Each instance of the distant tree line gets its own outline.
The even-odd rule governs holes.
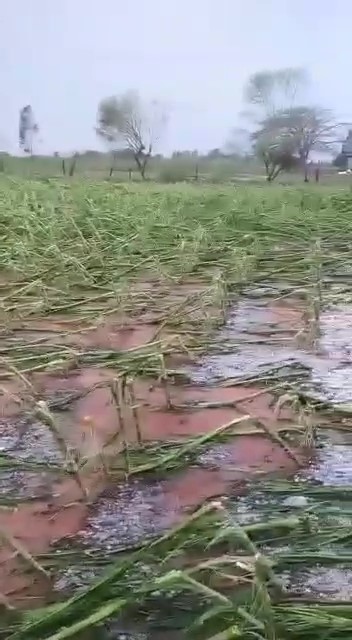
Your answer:
[[[218,160],[222,158],[256,157],[263,165],[268,182],[272,182],[282,171],[301,170],[305,182],[309,180],[309,166],[312,152],[336,154],[336,145],[342,142],[347,123],[338,122],[330,110],[303,102],[298,99],[308,82],[307,73],[301,68],[286,68],[277,70],[261,71],[251,75],[244,89],[244,103],[247,111],[239,115],[246,118],[247,126],[233,129],[224,148],[214,148],[204,156],[210,160]],[[162,159],[162,155],[156,151],[168,124],[168,110],[159,100],[145,102],[136,91],[129,91],[117,96],[109,96],[99,102],[97,114],[96,134],[106,143],[112,159],[110,171],[111,176],[120,160],[132,162],[143,180],[147,178],[147,171],[150,160]],[[31,105],[27,105],[20,110],[19,127],[19,145],[30,156],[33,152],[33,142],[39,130]],[[193,160],[196,164],[201,155],[197,150],[178,150],[172,154],[172,160]],[[75,153],[66,168],[66,161],[62,157],[62,172],[73,176],[79,154]],[[338,153],[333,164],[340,168],[346,168],[347,159],[343,153]],[[84,155],[98,156],[99,152],[92,150]]]

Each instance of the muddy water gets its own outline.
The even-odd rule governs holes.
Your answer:
[[[337,405],[341,404],[352,405],[352,310],[350,306],[342,305],[332,306],[321,313],[319,324],[320,335],[311,346],[301,345],[299,339],[302,332],[302,318],[296,308],[289,313],[279,310],[262,295],[268,295],[268,290],[259,290],[258,295],[242,301],[233,311],[226,326],[221,335],[221,352],[212,354],[204,359],[199,368],[193,371],[193,379],[199,382],[212,380],[217,382],[229,379],[262,377],[275,371],[277,378],[292,370],[296,384],[317,398]],[[320,446],[311,465],[295,477],[295,482],[305,481],[307,493],[310,486],[320,485],[337,488],[352,487],[352,435],[346,432],[325,431],[320,434]],[[318,596],[348,601],[352,599],[352,568],[343,566],[325,567],[321,566],[290,571],[283,576],[287,589],[308,596]],[[270,505],[267,495],[259,495],[237,500],[233,515],[236,520],[245,521],[258,520],[280,505]],[[340,522],[352,524],[352,505],[343,501],[332,508],[334,520],[338,528]],[[314,500],[309,500],[309,506],[314,509]],[[287,508],[280,512],[287,513]]]
[[[30,418],[16,418],[7,419],[7,418],[0,419],[0,453],[4,453],[17,459],[23,462],[63,466],[64,459],[50,430],[42,424]]]
[[[352,312],[343,306],[323,312],[320,321],[320,338],[312,349],[300,345],[297,336],[301,328],[302,313],[300,309],[276,306],[262,297],[263,291],[259,289],[257,298],[244,299],[234,310],[213,351],[195,368],[190,369],[194,381],[200,384],[223,381],[229,378],[242,379],[264,376],[272,371],[293,372],[295,381],[318,397],[336,404],[352,402],[352,359],[351,355],[352,333]],[[89,515],[85,529],[80,534],[81,544],[108,551],[116,551],[138,544],[168,528],[171,505],[165,511],[165,496],[171,491],[167,481],[155,479],[149,481],[137,480],[104,493],[97,502]],[[292,479],[292,486],[303,484],[303,498],[311,486],[322,485],[327,487],[352,486],[352,436],[334,431],[319,433],[319,447],[310,466]],[[352,596],[352,571],[346,566],[319,566],[284,571],[280,574],[287,590],[306,596],[317,596],[349,601]],[[243,497],[238,497],[238,486],[233,491],[229,484],[226,491],[230,496],[229,517],[238,522],[248,522],[291,512],[297,513],[297,507],[284,504],[286,496],[272,498],[257,489],[257,485]],[[201,453],[197,461],[198,468],[216,469],[236,466],[238,479],[238,461],[227,445],[217,445]],[[80,587],[97,573],[93,571],[83,574],[79,567],[71,568],[69,572],[62,572],[56,584],[56,588]],[[154,634],[139,635],[113,624],[107,637],[116,640],[120,638],[154,638]],[[335,523],[352,521],[352,505],[350,516],[344,504],[338,502],[331,508]],[[307,497],[307,505],[314,510],[317,498]],[[171,492],[177,503],[177,479]]]
[[[73,544],[82,549],[93,549],[107,554],[135,546],[163,532],[181,517],[186,507],[193,507],[207,498],[226,493],[232,497],[229,509],[229,516],[240,522],[267,517],[269,506],[272,512],[285,513],[291,509],[283,505],[284,498],[272,502],[254,486],[246,497],[239,498],[244,479],[255,479],[257,472],[271,472],[281,467],[285,475],[293,475],[296,469],[283,450],[274,446],[268,439],[243,436],[230,445],[212,446],[203,451],[189,469],[170,478],[155,478],[134,480],[106,489],[90,507],[83,524],[65,544]],[[303,308],[298,301],[277,302],[273,288],[260,288],[246,296],[236,305],[210,354],[195,367],[189,368],[195,384],[208,385],[232,379],[237,382],[270,375],[273,370],[276,377],[292,374],[292,379],[316,396],[336,404],[352,402],[352,357],[350,353],[352,342],[352,311],[344,306],[332,307],[322,313],[320,320],[320,337],[313,348],[302,346],[299,335],[303,327]],[[11,421],[3,419],[0,438],[0,451],[27,463],[47,462],[53,469],[33,475],[32,469],[7,471],[2,475],[0,488],[12,499],[46,498],[45,491],[54,491],[53,483],[57,481],[57,466],[63,462],[49,431],[35,422],[23,423],[20,438]],[[329,486],[352,486],[352,438],[325,432],[321,436],[321,444],[310,467],[294,479],[293,483],[304,481],[306,487],[320,483]],[[197,410],[192,413],[148,412],[143,403],[143,421],[152,436],[165,436],[195,434],[217,426],[236,416],[236,409]],[[303,593],[324,594],[324,579],[329,586],[329,594],[342,600],[352,596],[351,573],[347,567],[318,568],[291,571],[282,575],[290,589]],[[73,563],[68,570],[58,571],[55,587],[57,592],[83,588],[104,570],[93,566],[85,567]],[[228,401],[245,394],[243,388],[223,389],[205,386],[203,396],[202,387],[194,386],[177,398],[179,403],[187,403],[190,397],[198,403],[211,399]],[[159,638],[145,631],[134,631],[128,626],[113,622],[108,629],[102,630],[104,640]],[[269,395],[265,394],[251,403],[245,402],[240,405],[241,410],[263,418],[271,425],[273,418]],[[105,396],[98,407],[103,417]],[[167,432],[164,427],[171,424],[173,431]],[[314,506],[314,498],[309,497],[309,505]],[[95,409],[91,402],[88,414]],[[247,392],[254,392],[249,383]],[[87,411],[84,401],[82,411]]]
[[[274,370],[279,376],[281,370],[283,378],[290,369],[299,381],[300,377],[309,378],[308,386],[319,397],[335,403],[347,403],[351,401],[352,391],[350,380],[352,380],[352,307],[336,306],[322,312],[319,321],[320,335],[312,349],[309,345],[301,346],[304,329],[302,318],[304,310],[277,307],[270,299],[263,298],[262,293],[266,293],[267,289],[258,289],[258,299],[253,297],[240,301],[230,314],[227,325],[220,335],[221,352],[207,356],[191,373],[195,382],[202,383],[217,382],[231,378],[251,379],[269,374]]]
[[[295,495],[288,499],[284,492],[278,495],[254,490],[252,494],[232,503],[232,516],[236,522],[248,523],[270,517],[285,517],[305,512],[306,507],[312,513],[319,513],[319,509],[323,504],[324,514],[324,524],[328,524],[338,532],[341,526],[350,528],[352,524],[352,499],[341,498],[338,493],[334,494],[333,489],[352,487],[352,450],[350,442],[334,444],[324,436],[321,448],[314,465],[295,477],[295,483],[302,483]],[[352,565],[337,562],[324,564],[324,560],[306,564],[303,559],[300,565],[295,559],[295,565],[283,571],[277,571],[286,590],[296,597],[334,601],[350,602],[352,597]],[[335,554],[348,554],[352,550],[347,546],[329,544],[316,547],[313,536],[309,547],[309,541],[302,552],[317,551]],[[264,548],[264,552],[275,557],[276,554],[300,552],[289,544],[275,548]],[[326,489],[326,494],[315,494],[316,487]],[[300,509],[299,504],[302,499],[306,499],[306,506]]]
[[[307,507],[314,514],[324,502],[325,517],[329,513],[330,522],[338,528],[341,524],[352,526],[352,501],[329,496],[330,487],[352,486],[352,437],[347,434],[345,441],[334,432],[321,431],[318,435],[319,443],[317,454],[309,467],[294,475],[287,486],[297,489],[293,495],[305,498],[306,504],[302,507],[287,503],[287,491],[275,493],[265,490],[265,484],[254,482],[243,496],[238,496],[238,491],[229,489],[229,499],[226,517],[232,522],[243,524],[278,517],[303,514]],[[79,543],[81,547],[109,553],[138,543],[161,532],[167,525],[163,507],[166,488],[160,480],[148,481],[136,481],[116,489],[114,493],[106,492],[97,502],[89,517],[85,529],[81,531]],[[309,566],[304,564],[276,571],[286,590],[296,596],[349,602],[352,597],[352,569],[348,566],[314,564]],[[180,640],[185,636],[179,631],[155,632],[153,626],[135,631],[131,625],[118,621],[113,621],[101,629],[102,640],[120,640],[125,637],[131,640],[157,640],[168,637]],[[55,586],[57,590],[82,589],[104,572],[104,568],[85,567],[78,565],[60,573]],[[284,546],[263,544],[263,552],[274,557],[279,554],[300,551],[288,541]],[[211,450],[200,455],[201,464],[214,464]],[[314,494],[317,487],[325,487],[328,493],[323,496]],[[326,546],[323,550],[337,553],[340,547]],[[223,461],[225,457],[217,451],[214,457]],[[318,551],[312,536],[311,550]],[[159,504],[159,513],[155,511],[155,503]],[[163,623],[159,617],[157,624]]]

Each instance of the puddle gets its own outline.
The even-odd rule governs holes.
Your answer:
[[[0,503],[5,500],[8,503],[20,501],[43,499],[51,499],[54,492],[54,484],[59,478],[58,474],[53,474],[46,472],[33,472],[14,469],[6,469],[1,471],[0,476]]]
[[[352,525],[352,488],[352,434],[339,432],[337,437],[336,432],[319,434],[320,445],[316,452],[315,459],[309,467],[296,474],[292,482],[282,486],[281,490],[275,491],[262,489],[258,484],[253,486],[251,491],[247,495],[230,501],[230,519],[244,525],[268,519],[302,515],[308,510],[317,520],[317,536],[319,532],[319,526],[330,526],[337,535],[341,527],[345,527],[348,532]],[[297,549],[289,541],[282,546],[264,546],[264,553],[271,554],[296,552],[295,564],[292,568],[278,573],[286,589],[295,596],[321,598],[328,600],[349,602],[352,596],[352,567],[348,565],[328,564],[324,566],[324,560],[307,564],[303,558],[301,567],[296,553],[305,553],[321,551],[334,554],[350,553],[347,540],[347,547],[340,547],[338,541],[334,544],[320,544],[314,536]]]
[[[217,382],[231,378],[248,379],[263,376],[274,369],[277,377],[285,377],[290,370],[297,381],[309,378],[309,383],[304,382],[305,389],[310,388],[319,399],[337,403],[346,403],[352,400],[351,384],[352,376],[352,307],[340,306],[333,307],[321,313],[320,322],[321,337],[319,338],[314,352],[296,346],[295,336],[302,328],[302,313],[296,309],[271,307],[270,300],[259,297],[255,304],[252,300],[242,299],[233,310],[225,327],[220,333],[218,342],[221,353],[216,353],[216,344],[214,347],[215,353],[207,356],[195,367],[191,369],[192,379],[197,383]],[[289,328],[292,332],[288,337],[282,338]]]
[[[52,434],[48,428],[42,424],[26,418],[13,417],[0,419],[0,453],[5,453],[20,461],[33,462],[41,464],[54,464],[62,466],[64,459]]]
[[[106,490],[96,503],[93,514],[88,517],[86,529],[81,533],[83,541],[89,542],[92,546],[110,551],[117,551],[130,548],[158,535],[168,528],[173,515],[165,511],[165,489],[162,482],[156,481],[135,480],[121,485],[117,489]]]
[[[94,640],[185,640],[186,636],[181,630],[171,630],[170,629],[157,631],[158,630],[153,629],[149,631],[138,631],[130,630],[128,627],[114,621],[104,625],[104,630],[101,630],[101,636],[94,636]],[[87,638],[86,640],[91,640]]]
[[[333,566],[335,567],[324,568],[320,567],[316,569],[295,571],[293,574],[283,574],[282,578],[286,589],[292,592],[299,594],[304,597],[311,596],[317,599],[322,598],[328,600],[336,600],[350,602],[352,597],[352,572],[351,568]]]
[[[293,460],[288,459],[285,451],[265,437],[241,436],[226,444],[217,444],[204,449],[190,467],[158,479],[146,478],[134,479],[106,489],[90,508],[84,527],[73,538],[66,540],[67,549],[87,550],[92,555],[101,553],[110,554],[136,548],[142,544],[161,535],[181,521],[189,513],[195,510],[205,501],[232,493],[236,494],[244,492],[248,481],[256,477],[256,473],[267,474],[271,472],[282,473],[284,477],[295,472],[297,465]],[[55,589],[64,591],[81,588],[100,575],[101,567],[85,567],[84,563],[59,572],[55,585]],[[59,542],[58,550],[66,548]]]
[[[325,446],[322,446],[317,455],[318,459],[314,461],[304,476],[309,480],[313,480],[324,485],[335,486],[352,486],[352,446],[347,435],[347,439],[346,443],[337,443],[330,440],[325,436]],[[340,437],[343,438],[343,432]]]
[[[282,469],[285,476],[290,466],[292,474],[296,468],[294,461],[288,462],[285,451],[261,437],[243,436],[230,444],[213,446],[198,456],[196,464],[182,471],[166,476],[161,479],[133,479],[106,489],[91,508],[86,521],[86,527],[78,533],[77,540],[78,544],[93,549],[101,549],[111,553],[135,547],[147,540],[162,534],[169,528],[181,520],[187,510],[194,510],[206,500],[225,494],[235,485],[242,490],[249,476],[254,477],[256,470],[265,473]],[[246,446],[251,446],[252,459],[251,466],[246,462]],[[255,454],[256,450],[257,441],[257,460]]]
[[[104,636],[102,635],[100,636],[100,640],[155,640],[147,633],[141,632],[137,632],[121,630],[121,625],[114,624],[112,623],[105,631]]]
[[[264,342],[267,344],[281,342],[284,344],[291,335],[297,332],[297,326],[301,320],[302,316],[302,312],[298,310],[285,307],[281,308],[273,305],[269,306],[267,299],[260,297],[254,302],[245,299],[239,302],[235,309],[230,314],[223,332],[222,337],[226,343],[230,344],[234,339],[238,341],[245,338],[246,342],[260,343]]]
[[[46,483],[53,495],[48,497],[42,488],[41,469],[36,469],[38,476],[37,481],[31,476],[31,485],[26,488],[28,470],[23,466],[32,464],[63,465],[62,455],[48,428],[28,417],[4,417],[0,424],[0,446],[4,454],[23,464],[22,473],[14,476],[5,473],[3,480],[13,501],[19,500],[15,512],[0,511],[0,525],[21,542],[30,553],[46,553],[52,544],[64,539],[80,537],[80,543],[108,552],[108,546],[116,550],[138,544],[164,531],[182,518],[187,510],[196,508],[205,500],[224,494],[233,483],[241,484],[259,470],[268,472],[282,468],[284,473],[292,473],[296,466],[283,449],[262,436],[242,436],[227,448],[210,445],[206,458],[198,460],[198,466],[186,468],[179,473],[171,474],[163,481],[140,480],[114,487],[111,493],[106,492],[98,497],[103,485],[102,478],[93,471],[84,478],[94,505],[90,510],[78,500],[83,496],[73,478],[69,476],[60,477],[57,483],[53,474]],[[269,421],[273,418],[270,394],[249,386],[233,389],[170,385],[170,391],[175,408],[170,410],[165,407],[165,394],[161,388],[151,388],[147,381],[137,381],[135,390],[139,405],[139,417],[145,439],[171,440],[203,434],[226,424],[248,412]],[[53,396],[56,403],[52,409],[56,421],[70,444],[82,440],[84,447],[90,447],[89,438],[82,439],[87,426],[83,419],[88,416],[95,426],[99,426],[98,440],[104,441],[109,433],[116,432],[117,415],[108,390],[104,388],[89,389],[98,382],[106,382],[108,372],[97,369],[93,372],[84,370],[61,380],[56,377],[41,378],[44,397],[50,402]],[[14,566],[8,563],[0,583],[0,591],[11,596],[14,602],[31,593],[32,587],[31,576],[26,574],[21,582],[21,594],[17,594],[17,584],[12,579]],[[82,576],[79,570],[62,581],[69,588],[77,588],[80,583],[86,583],[95,573]],[[29,492],[38,498],[39,502],[19,503]],[[284,410],[285,417],[289,419],[291,412]],[[210,409],[206,406],[210,401],[214,406]],[[72,402],[67,411],[67,401]],[[134,438],[135,428],[131,420]],[[61,391],[57,393],[59,382]],[[239,409],[235,405],[238,399]]]
[[[189,509],[194,510],[205,501],[220,495],[224,495],[234,486],[243,487],[249,478],[255,478],[256,472],[265,473],[282,469],[286,476],[290,470],[293,474],[297,467],[294,461],[287,458],[286,452],[278,445],[274,444],[264,437],[240,436],[228,444],[211,446],[198,456],[191,466],[183,470],[168,475],[161,479],[135,479],[107,489],[96,501],[87,519],[87,526],[78,536],[93,548],[101,548],[110,551],[117,551],[135,546],[164,532],[179,521]],[[251,450],[251,459],[248,463],[248,446]]]

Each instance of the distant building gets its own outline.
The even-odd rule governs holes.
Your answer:
[[[347,169],[352,169],[352,129],[350,129],[348,133],[348,135],[345,141],[342,145],[342,147],[341,154],[346,158],[347,162]]]

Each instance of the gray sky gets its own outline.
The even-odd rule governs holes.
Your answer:
[[[335,5],[320,0],[176,0],[21,0],[0,0],[0,77],[2,116],[0,145],[14,153],[18,147],[18,112],[26,104],[31,104],[41,129],[38,152],[69,151],[101,147],[94,132],[97,104],[102,97],[136,87],[144,98],[159,98],[172,106],[168,130],[159,150],[168,152],[173,149],[194,148],[204,150],[223,145],[230,127],[241,125],[236,114],[241,110],[243,86],[249,74],[261,69],[291,66],[305,66],[314,82],[312,96],[314,102],[333,109],[343,119],[352,119],[351,43],[352,4],[347,0],[336,0]]]

